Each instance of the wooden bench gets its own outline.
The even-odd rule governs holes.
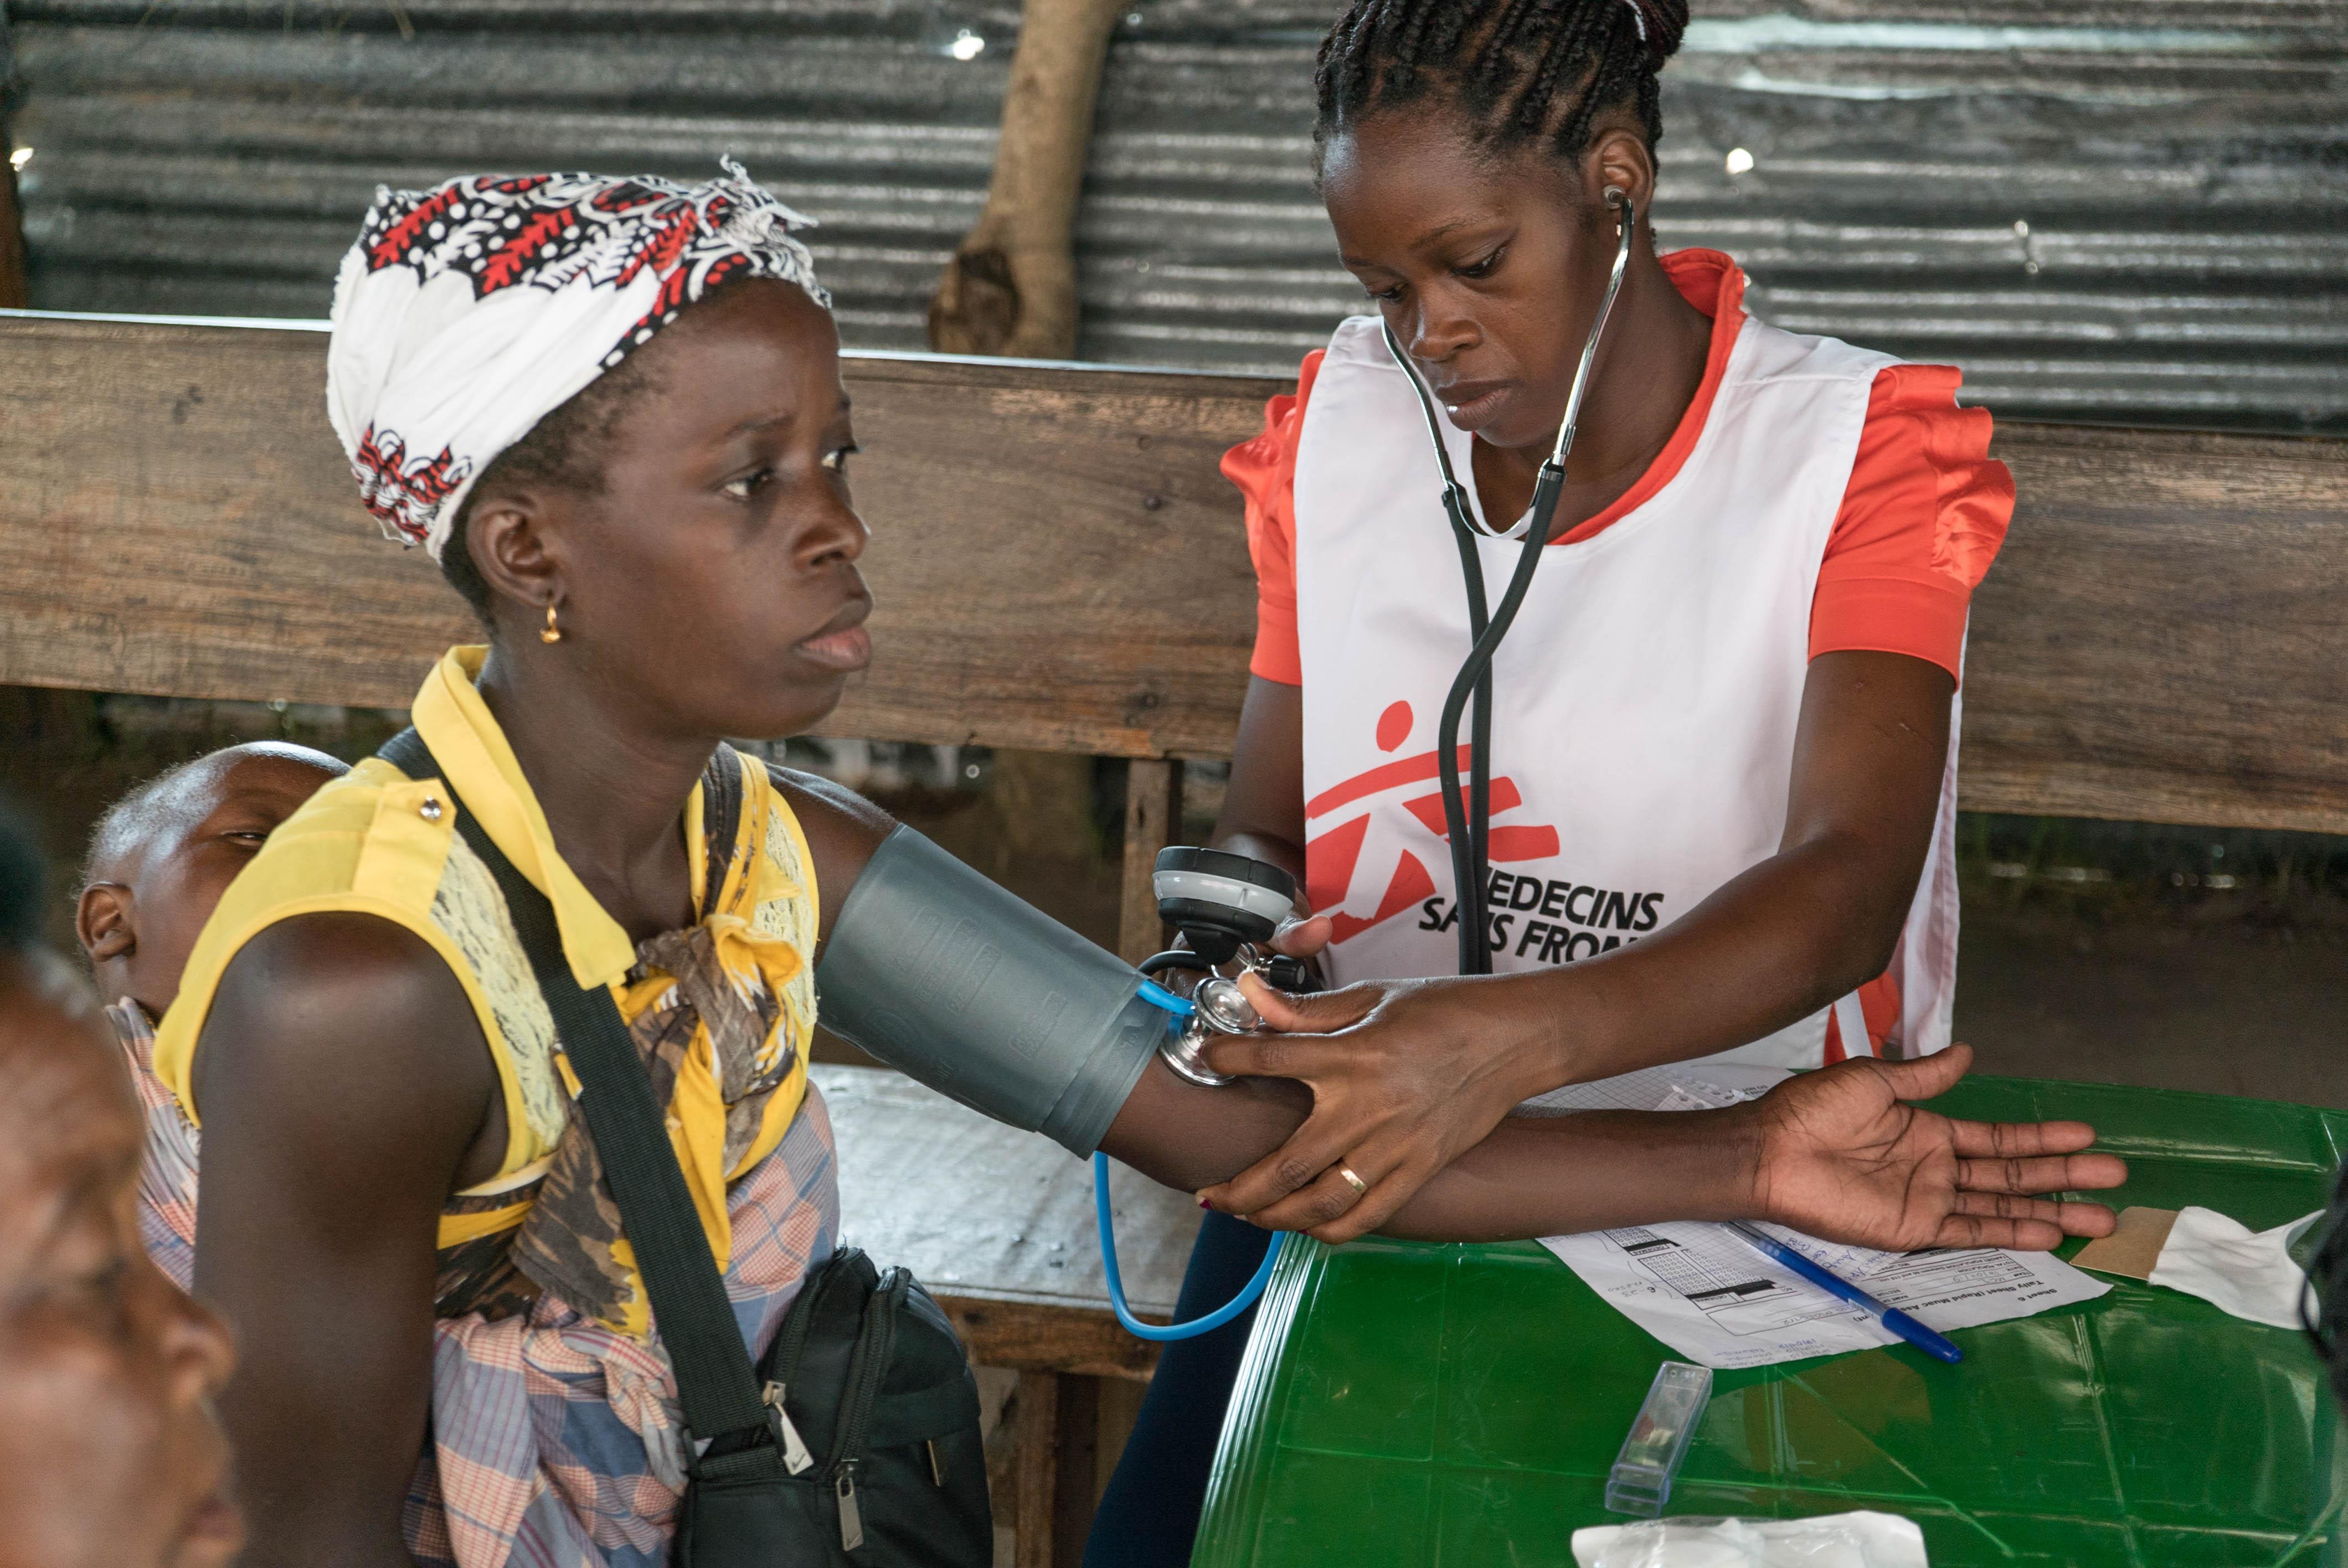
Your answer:
[[[862,444],[857,497],[870,524],[877,660],[828,729],[839,735],[1103,754],[1128,759],[1120,948],[1138,958],[1161,938],[1148,886],[1151,858],[1179,831],[1181,760],[1228,754],[1252,636],[1252,578],[1220,452],[1255,431],[1276,384],[1252,378],[913,357],[855,356],[846,370]],[[433,657],[474,629],[427,559],[377,540],[322,414],[324,334],[316,328],[0,315],[0,682],[192,697],[403,707]],[[2348,833],[2348,443],[2009,423],[1997,440],[2023,498],[2004,555],[1976,599],[1965,692],[1962,804],[1979,810]],[[1019,1562],[1065,1562],[1089,1503],[1078,1461],[1091,1379],[1145,1377],[1153,1358],[1115,1327],[1099,1296],[1080,1164],[907,1088],[843,1088],[837,1098],[850,1234],[917,1265],[960,1316],[978,1360],[1039,1379],[1023,1409]],[[1166,1308],[1192,1215],[1177,1201],[1136,1214],[1125,1254],[1141,1299]],[[926,1173],[912,1184],[858,1164],[868,1143]],[[1042,1257],[1002,1238],[1004,1226],[1066,1246]]]

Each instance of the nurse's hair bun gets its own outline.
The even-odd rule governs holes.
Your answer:
[[[1689,21],[1689,0],[1354,0],[1321,45],[1316,70],[1316,152],[1352,124],[1379,112],[1428,103],[1460,116],[1478,142],[1498,152],[1538,141],[1561,159],[1576,158],[1588,148],[1599,115],[1627,109],[1640,120],[1651,148],[1662,134],[1657,70],[1678,50]]]
[[[1645,46],[1651,69],[1658,69],[1679,50],[1690,18],[1690,7],[1685,0],[1619,0],[1632,15],[1635,31]]]

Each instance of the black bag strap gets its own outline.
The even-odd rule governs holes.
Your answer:
[[[785,1473],[762,1392],[632,1035],[606,989],[582,989],[572,973],[550,899],[520,874],[450,788],[458,831],[498,882],[562,1047],[582,1088],[574,1106],[581,1112],[633,1247],[661,1338],[675,1369],[687,1432],[687,1460],[695,1477],[746,1480],[770,1470],[778,1481]],[[448,782],[427,745],[411,727],[386,743],[377,753],[412,779]]]

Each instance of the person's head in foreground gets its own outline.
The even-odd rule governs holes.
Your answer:
[[[324,783],[347,772],[347,764],[321,752],[290,743],[263,742],[229,747],[175,767],[127,794],[105,814],[93,833],[77,908],[77,932],[104,1000],[133,999],[151,1019],[160,1018],[175,997],[189,954],[224,890],[274,830]]]
[[[234,1355],[223,1324],[167,1280],[142,1250],[135,1214],[142,1129],[115,1052],[97,1030],[97,1014],[60,961],[37,947],[38,863],[20,829],[0,816],[0,1080],[8,1089],[0,1098],[0,1568],[204,1568],[228,1563],[242,1544],[242,1522],[229,1492],[229,1450],[211,1401],[228,1378]]]

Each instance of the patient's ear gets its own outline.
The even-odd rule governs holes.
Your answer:
[[[129,887],[118,883],[98,882],[84,889],[77,909],[77,934],[80,945],[93,964],[126,958],[137,950],[134,922],[135,897]]]

